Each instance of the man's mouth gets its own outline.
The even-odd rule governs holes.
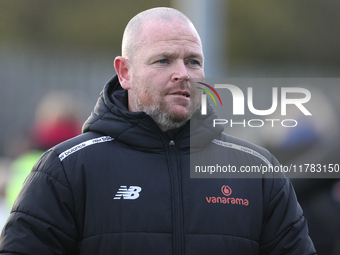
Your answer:
[[[190,93],[187,91],[176,91],[176,92],[169,94],[172,95],[177,95],[182,96],[188,98],[190,98]]]

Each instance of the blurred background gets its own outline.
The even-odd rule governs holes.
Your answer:
[[[152,7],[167,6],[179,9],[192,20],[201,36],[204,48],[206,77],[263,78],[311,78],[334,79],[325,87],[320,85],[312,97],[317,98],[312,108],[320,111],[323,119],[312,118],[300,128],[293,131],[241,129],[225,131],[265,147],[272,151],[281,163],[311,163],[311,159],[320,164],[340,163],[339,112],[340,106],[338,78],[340,74],[340,1],[322,0],[257,0],[147,0],[143,1],[131,0],[98,0],[48,1],[40,0],[22,1],[0,1],[0,158],[0,229],[7,217],[16,194],[29,170],[41,153],[53,145],[80,133],[82,124],[90,113],[104,85],[115,73],[112,63],[116,55],[120,55],[121,38],[127,22],[139,12]],[[337,179],[292,179],[299,200],[309,221],[311,235],[319,254],[340,254],[340,185]]]

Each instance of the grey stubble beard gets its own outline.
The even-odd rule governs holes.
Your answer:
[[[162,130],[170,130],[178,128],[182,126],[190,119],[193,114],[193,113],[190,108],[190,112],[189,115],[184,118],[179,118],[175,116],[163,106],[158,104],[159,105],[145,106],[143,105],[140,99],[136,99],[136,106],[142,111],[149,115],[156,123]]]

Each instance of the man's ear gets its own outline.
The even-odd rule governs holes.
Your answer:
[[[114,67],[117,73],[119,80],[120,83],[123,89],[128,90],[131,88],[130,83],[130,64],[128,59],[123,57],[119,57],[121,56],[117,57],[116,57],[114,61]]]

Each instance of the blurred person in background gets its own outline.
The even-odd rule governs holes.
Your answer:
[[[0,228],[1,230],[6,221],[9,215],[10,209],[10,208],[6,202],[5,198],[9,172],[10,162],[10,160],[6,158],[0,158]]]
[[[6,186],[6,201],[8,206],[11,208],[22,186],[24,181],[32,169],[33,165],[38,161],[43,152],[56,145],[81,133],[80,110],[80,105],[70,93],[62,91],[51,91],[44,96],[37,106],[35,116],[35,120],[28,132],[29,136],[28,141],[24,147],[28,147],[25,152],[24,152],[14,160],[10,167],[10,171],[9,180]],[[21,151],[23,148],[12,148],[13,151]],[[12,145],[12,147],[17,146],[21,147],[22,144],[16,143]]]

